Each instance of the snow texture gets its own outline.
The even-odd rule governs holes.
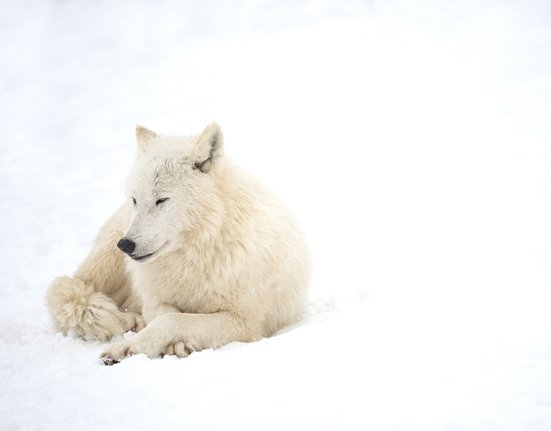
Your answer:
[[[0,429],[5,430],[409,430],[543,431],[551,429],[551,32],[551,4],[547,1],[271,1],[57,1],[5,0],[0,3],[0,119]],[[225,130],[226,152],[280,194],[297,215],[311,244],[315,269],[304,320],[269,339],[196,353],[187,359],[134,357],[110,368],[97,360],[104,345],[61,336],[52,328],[44,304],[45,289],[55,276],[71,273],[86,254],[99,227],[122,200],[125,178],[134,156],[134,128],[137,123],[171,134],[199,132],[213,119]]]

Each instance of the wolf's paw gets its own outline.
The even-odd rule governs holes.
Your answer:
[[[119,362],[128,357],[139,354],[144,354],[149,358],[154,358],[161,357],[164,353],[165,347],[160,346],[158,342],[153,342],[141,339],[138,335],[129,339],[113,343],[101,354],[100,359],[107,365],[112,365]]]
[[[139,354],[144,354],[150,358],[155,358],[161,356],[162,353],[153,345],[146,345],[145,343],[135,342],[134,343],[130,340],[124,340],[119,342],[113,343],[100,355],[100,358],[105,365],[111,365],[116,364],[128,357]]]
[[[180,358],[183,358],[188,356],[196,350],[192,345],[184,343],[183,341],[175,341],[177,342],[170,343],[164,350],[161,355],[162,356],[168,355],[166,356],[174,355]]]
[[[106,350],[100,355],[100,358],[105,365],[112,365],[118,363],[123,359],[133,354],[130,349],[130,343],[126,340],[110,344]]]
[[[123,359],[136,354],[144,354],[150,358],[155,358],[172,355],[182,358],[186,357],[196,350],[193,345],[180,341],[172,342],[163,346],[156,342],[149,342],[145,340],[124,340],[111,344],[99,357],[105,365],[112,365],[121,362]]]

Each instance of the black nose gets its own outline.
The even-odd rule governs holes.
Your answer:
[[[135,242],[126,238],[122,238],[117,244],[118,248],[125,253],[130,254],[134,251],[136,246]]]

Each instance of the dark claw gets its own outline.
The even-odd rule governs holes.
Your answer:
[[[114,359],[111,357],[107,356],[105,357],[101,357],[101,359],[104,365],[111,366],[120,362],[120,361]]]

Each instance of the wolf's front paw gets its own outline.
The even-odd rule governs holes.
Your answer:
[[[112,365],[118,363],[123,359],[133,354],[130,348],[130,343],[126,340],[110,344],[106,350],[100,355],[100,359],[102,360],[105,365]]]
[[[127,357],[138,354],[144,354],[150,358],[155,358],[162,357],[166,355],[174,355],[181,358],[188,356],[197,349],[191,344],[180,341],[171,342],[165,345],[159,343],[146,340],[140,340],[138,335],[129,340],[123,340],[112,344],[99,356],[105,365],[112,365],[118,363]]]
[[[151,341],[144,337],[137,335],[128,340],[123,340],[112,344],[100,355],[100,359],[107,365],[112,365],[119,362],[125,358],[133,355],[144,354],[150,358],[156,358],[163,355],[166,347],[155,341]]]

